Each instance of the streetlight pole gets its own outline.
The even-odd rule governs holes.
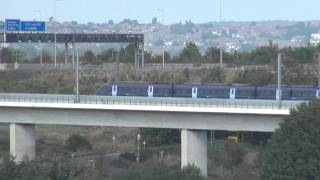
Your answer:
[[[79,86],[79,54],[77,50],[76,66],[76,103],[80,103],[80,99]]]
[[[164,69],[165,63],[165,48],[163,44],[162,49],[162,69]],[[163,25],[165,24],[164,19],[165,14],[164,16],[164,10],[160,8],[159,8],[156,10],[160,12],[162,17],[162,21]]]
[[[43,64],[43,49],[41,43],[41,41],[39,41],[39,48],[40,60],[40,64]],[[39,14],[39,21],[42,21],[42,14],[40,10],[34,10],[34,12]]]
[[[43,50],[41,44],[40,45],[40,64],[43,64]]]
[[[317,75],[318,81],[317,86],[320,87],[320,53],[315,53],[315,57],[317,60]]]
[[[119,67],[120,69],[119,60],[119,54],[120,50],[116,52],[117,54],[116,55],[117,69],[117,76],[116,80],[119,81],[119,70],[120,72]]]
[[[276,94],[278,102],[278,108],[280,109],[282,105],[282,86],[281,81],[282,77],[280,76],[282,76],[281,72],[282,74],[281,70],[282,60],[283,53],[278,53],[278,61],[277,65],[278,73],[277,72],[278,78],[278,86]]]
[[[57,48],[56,45],[57,41],[56,38],[57,40],[56,35],[57,37],[56,30],[56,22],[57,24],[56,15],[56,2],[58,1],[62,1],[60,0],[54,0],[54,67],[58,66],[57,65],[57,54],[56,56],[57,52]]]
[[[112,138],[112,152],[114,152],[115,148],[115,143],[116,139],[114,135]]]
[[[140,133],[138,133],[137,138],[137,144],[138,142],[137,147],[137,157],[136,160],[138,164],[140,161],[140,143],[141,137]]]
[[[223,48],[221,43],[220,45],[220,66],[222,69],[223,65]],[[220,8],[219,13],[219,21],[221,24],[222,18],[222,0],[220,0],[219,8],[220,6],[219,10]]]

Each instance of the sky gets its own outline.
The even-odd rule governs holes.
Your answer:
[[[56,16],[58,21],[76,21],[82,23],[92,22],[101,23],[111,20],[118,22],[126,18],[135,19],[142,23],[150,23],[153,17],[157,17],[161,23],[170,24],[191,20],[196,23],[201,23],[219,21],[220,0],[128,0],[38,0],[0,0],[0,20],[10,19],[33,20],[48,20],[48,18],[54,16],[54,7],[56,7]],[[320,4],[320,0],[222,0],[222,21],[254,21],[277,20],[292,20],[296,21],[309,20],[320,20],[320,15],[319,10]]]

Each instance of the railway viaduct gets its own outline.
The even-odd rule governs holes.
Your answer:
[[[181,166],[183,167],[189,164],[193,164],[201,169],[202,174],[207,176],[207,130],[227,130],[267,132],[272,132],[278,127],[284,116],[289,115],[291,109],[300,102],[288,103],[283,102],[283,107],[278,109],[274,101],[240,100],[200,100],[176,98],[109,97],[86,96],[82,96],[80,103],[74,103],[74,95],[25,95],[0,94],[0,123],[6,123],[10,124],[10,151],[12,155],[16,157],[16,161],[21,161],[26,155],[30,159],[34,159],[36,155],[35,147],[36,141],[36,136],[35,125],[40,124],[72,125],[89,126],[137,127],[146,128],[166,128],[181,129]]]

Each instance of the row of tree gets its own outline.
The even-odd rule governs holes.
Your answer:
[[[320,52],[320,46],[317,47],[311,46],[292,48],[293,47],[279,48],[270,41],[269,45],[256,48],[255,50],[248,52],[227,52],[223,51],[223,62],[229,64],[252,65],[257,65],[274,64],[278,52],[286,53],[286,59],[291,62],[300,64],[313,63],[315,58],[314,57],[316,53]],[[166,63],[193,63],[197,64],[202,63],[220,63],[220,50],[215,47],[208,48],[204,53],[201,53],[198,46],[192,42],[188,42],[178,55],[172,56],[169,52],[164,52],[165,59]],[[119,50],[109,49],[97,54],[90,50],[85,51],[80,58],[82,64],[100,64],[110,62],[115,62],[117,61],[125,63],[133,63],[136,49],[138,48],[133,44],[129,44],[126,48],[123,47]],[[0,50],[0,62],[9,63],[13,63],[17,61],[27,63],[39,63],[40,56],[30,59],[27,58],[26,53],[10,48],[4,48]],[[151,52],[145,52],[145,63],[162,63],[162,55],[154,54]],[[53,63],[53,58],[48,51],[43,50],[43,63]],[[64,63],[65,53],[60,53],[57,57],[58,63]]]

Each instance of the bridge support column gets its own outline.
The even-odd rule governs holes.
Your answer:
[[[183,129],[181,132],[181,166],[182,168],[189,165],[193,165],[199,168],[204,176],[207,176],[207,131],[189,130]]]
[[[10,124],[10,152],[13,157],[15,157],[15,161],[17,162],[21,162],[24,158],[28,158],[28,160],[34,160],[35,158],[35,152],[36,134],[34,125],[14,124]]]

